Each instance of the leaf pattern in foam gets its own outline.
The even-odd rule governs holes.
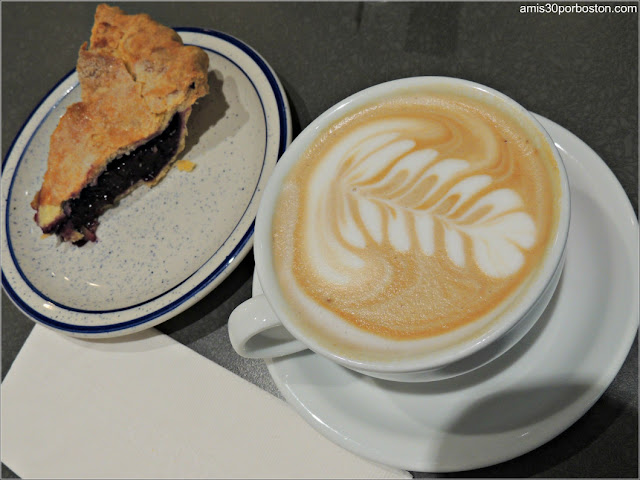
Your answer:
[[[398,251],[407,251],[411,246],[411,227],[415,232],[419,248],[428,256],[436,252],[435,224],[439,222],[444,233],[444,247],[451,262],[463,268],[470,259],[466,258],[465,237],[471,241],[473,256],[476,263],[487,275],[501,278],[515,273],[522,267],[524,260],[523,250],[531,248],[535,242],[536,228],[532,218],[523,209],[523,203],[518,193],[508,188],[490,190],[493,178],[486,174],[469,174],[470,163],[465,160],[454,158],[438,159],[438,152],[433,149],[415,149],[416,143],[393,134],[369,138],[359,145],[345,177],[350,199],[350,220],[358,216],[362,222],[354,231],[355,222],[344,222],[343,238],[351,245],[362,248],[368,237],[379,244],[386,238]],[[464,204],[469,208],[461,215],[455,215]]]

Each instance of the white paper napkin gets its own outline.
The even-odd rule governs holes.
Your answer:
[[[40,326],[35,326],[1,386],[1,441],[2,461],[22,478],[395,478],[412,478],[407,472],[375,464],[359,457],[330,442],[302,420],[287,404],[154,329],[135,334],[124,340],[86,341],[70,338]]]

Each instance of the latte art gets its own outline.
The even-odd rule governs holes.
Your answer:
[[[398,252],[417,248],[428,256],[436,252],[435,223],[439,223],[444,232],[443,247],[450,261],[463,268],[468,260],[464,247],[465,239],[471,243],[474,259],[483,272],[492,277],[505,277],[514,273],[524,265],[524,256],[521,250],[529,248],[535,244],[536,228],[530,215],[523,211],[523,201],[516,191],[509,188],[492,188],[493,178],[486,174],[468,174],[473,169],[467,160],[443,157],[434,148],[416,149],[417,140],[407,138],[407,132],[425,133],[425,126],[417,121],[406,122],[402,125],[395,125],[382,121],[355,131],[336,146],[326,157],[327,167],[339,165],[340,174],[335,182],[322,182],[317,175],[311,181],[318,191],[310,207],[329,220],[334,213],[321,210],[335,204],[337,222],[332,222],[322,236],[311,237],[315,248],[320,249],[319,241],[365,249],[370,240],[379,244],[387,240]]]
[[[281,194],[273,224],[275,265],[284,295],[294,308],[303,328],[338,338],[339,321],[378,336],[400,339],[416,339],[441,335],[485,317],[509,299],[536,271],[556,224],[554,196],[557,182],[548,152],[506,114],[491,106],[456,96],[428,95],[394,100],[351,114],[320,136],[289,174]]]

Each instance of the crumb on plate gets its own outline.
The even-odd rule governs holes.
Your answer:
[[[184,159],[176,161],[176,168],[177,166],[178,170],[183,171],[190,172],[195,168],[196,164],[188,160]]]

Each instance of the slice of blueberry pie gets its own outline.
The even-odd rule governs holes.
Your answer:
[[[185,46],[175,31],[154,21],[147,14],[127,15],[118,8],[100,4],[96,11],[89,46],[85,43],[80,49],[77,68],[81,91],[81,101],[68,107],[51,137],[47,169],[42,186],[30,205],[36,210],[35,219],[44,233],[55,233],[63,240],[79,245],[96,240],[96,228],[101,214],[134,188],[143,183],[152,186],[162,179],[183,149],[187,132],[186,123],[196,100],[208,93],[208,55],[198,47]]]

